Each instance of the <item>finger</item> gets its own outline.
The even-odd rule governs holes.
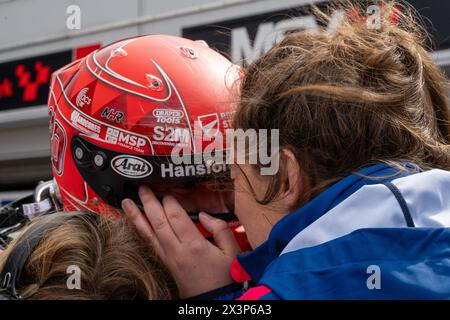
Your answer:
[[[126,215],[129,220],[134,226],[139,235],[143,238],[145,242],[152,246],[158,255],[162,258],[164,254],[161,245],[153,231],[149,222],[144,215],[133,201],[129,199],[124,199],[122,202],[122,208]]]
[[[199,213],[199,219],[202,225],[207,231],[211,233],[217,246],[225,253],[231,256],[237,255],[240,251],[239,246],[232,232],[225,221],[215,218],[203,212]]]
[[[147,218],[150,223],[152,228],[162,247],[166,252],[171,251],[179,247],[180,243],[174,232],[171,227],[167,219],[163,208],[161,204],[154,194],[151,189],[145,186],[141,186],[139,189],[139,195],[144,207],[145,214]]]
[[[203,239],[203,237],[199,231],[186,212],[176,199],[175,197],[169,195],[164,197],[162,202],[165,213],[170,225],[180,242],[190,242],[199,239]]]

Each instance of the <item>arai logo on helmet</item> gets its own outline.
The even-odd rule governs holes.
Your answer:
[[[121,175],[125,177],[137,179],[142,178],[149,176],[152,172],[153,168],[150,163],[145,160],[141,158],[129,155],[120,155],[112,159],[111,164],[114,171]]]

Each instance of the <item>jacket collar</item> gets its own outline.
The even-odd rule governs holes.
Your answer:
[[[235,265],[239,264],[253,281],[258,282],[269,264],[278,257],[288,243],[301,231],[358,190],[364,185],[384,183],[388,182],[394,179],[409,175],[410,173],[392,167],[384,163],[364,168],[355,174],[346,177],[324,191],[304,206],[293,212],[287,215],[276,224],[270,232],[268,240],[253,250],[247,253],[238,256]],[[418,168],[413,165],[404,165],[407,169]]]

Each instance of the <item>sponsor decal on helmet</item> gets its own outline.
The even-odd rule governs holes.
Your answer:
[[[63,172],[64,166],[64,156],[67,143],[67,136],[64,128],[57,120],[53,120],[53,126],[51,130],[51,135],[50,139],[51,143],[51,159],[53,167],[56,172],[56,174],[60,176]]]
[[[159,123],[180,124],[184,114],[182,110],[168,109],[157,109],[153,110],[153,115],[156,119],[158,123]]]
[[[81,127],[81,130],[86,131],[86,130],[98,136],[98,135],[101,131],[101,127],[98,125],[90,121],[84,117],[77,111],[73,111],[71,115],[71,122],[78,127]]]
[[[175,128],[171,127],[155,126],[153,134],[153,144],[158,145],[176,146],[190,145],[190,141],[191,137],[190,130],[187,128]]]
[[[143,178],[149,176],[153,172],[153,168],[151,164],[145,160],[141,158],[129,155],[119,155],[111,160],[111,165],[112,169],[120,175],[130,178],[135,179]]]
[[[119,130],[108,127],[106,133],[105,139],[107,143],[118,145],[136,151],[143,152],[142,147],[147,145],[147,141],[143,138],[139,137],[130,133],[123,132]]]
[[[76,100],[76,105],[79,107],[83,107],[90,104],[92,100],[91,98],[87,96],[87,92],[89,91],[89,88],[85,87],[86,88],[81,89],[77,95]]]
[[[208,165],[204,163],[200,164],[184,165],[175,165],[172,163],[163,163],[160,168],[161,172],[161,177],[165,178],[199,176],[209,175],[213,173],[216,174],[227,171],[227,165],[223,164],[213,163]]]
[[[223,112],[219,114],[222,121],[222,123],[225,129],[230,129],[232,128],[232,124],[233,118],[235,112]]]
[[[122,123],[121,122],[125,116],[125,115],[123,112],[119,111],[117,111],[113,108],[106,107],[102,112],[101,115],[101,117],[106,119],[110,121],[114,121],[118,123]]]
[[[203,132],[206,137],[214,137],[218,134],[220,125],[219,117],[217,113],[213,113],[215,114],[209,114],[201,116],[198,117],[198,119],[201,129],[202,127]]]

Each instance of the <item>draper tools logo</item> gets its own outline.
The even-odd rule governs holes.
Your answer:
[[[179,124],[181,123],[181,119],[182,119],[184,115],[183,111],[179,110],[171,109],[156,109],[154,110],[153,111],[153,115],[156,119],[158,123]]]

